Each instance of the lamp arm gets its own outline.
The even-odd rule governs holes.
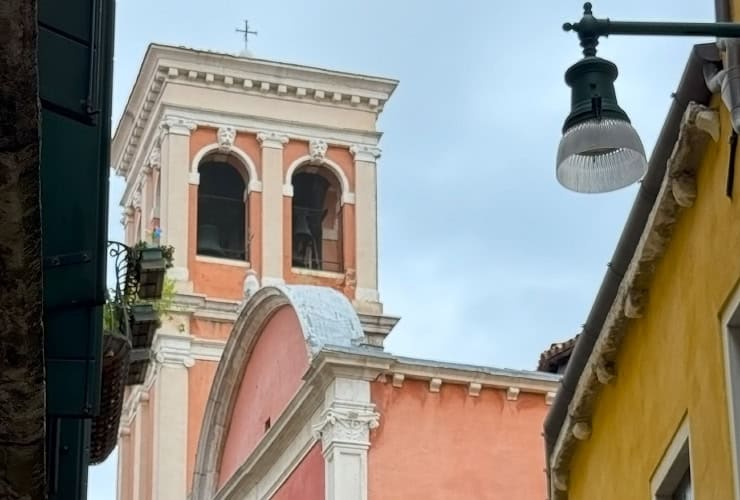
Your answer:
[[[740,23],[721,22],[707,23],[675,22],[647,22],[613,21],[609,19],[600,19],[593,16],[591,3],[585,3],[584,8],[584,14],[581,20],[575,23],[565,23],[562,28],[566,31],[573,31],[578,33],[585,56],[595,56],[599,36],[620,35],[673,36],[705,36],[721,38],[740,38]]]

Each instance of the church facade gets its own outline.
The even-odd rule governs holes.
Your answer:
[[[384,340],[400,318],[386,314],[378,292],[377,162],[380,155],[377,119],[398,83],[394,80],[153,44],[146,55],[113,140],[112,158],[115,171],[127,179],[122,202],[127,245],[143,241],[174,246],[174,265],[169,275],[176,291],[155,337],[146,383],[128,389],[119,434],[118,498],[122,500],[301,499],[542,499],[546,493],[541,427],[558,385],[558,375],[436,362],[396,356],[383,349]]]

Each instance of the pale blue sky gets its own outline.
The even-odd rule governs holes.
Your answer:
[[[114,96],[114,125],[120,115],[148,44],[154,42],[236,53],[243,44],[235,30],[246,16],[259,33],[249,46],[258,57],[391,77],[402,82],[382,115],[379,126],[385,132],[379,177],[381,295],[388,313],[403,316],[386,347],[396,354],[533,370],[543,349],[576,333],[586,317],[636,192],[636,187],[605,195],[578,195],[561,189],[554,178],[554,161],[562,123],[569,109],[569,90],[563,82],[564,70],[581,56],[577,38],[560,30],[563,22],[580,19],[582,0],[491,1],[387,0],[242,1],[232,0],[117,0]],[[613,37],[600,43],[598,55],[613,60],[621,69],[617,85],[618,99],[641,135],[647,151],[651,151],[692,45],[705,40],[675,38]],[[594,0],[594,14],[615,19],[714,21],[712,0]],[[104,464],[90,469],[90,500],[115,499],[116,454]],[[122,181],[111,181],[111,234],[118,240]]]

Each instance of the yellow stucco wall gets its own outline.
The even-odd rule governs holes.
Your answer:
[[[721,138],[717,144],[711,143],[698,174],[698,196],[695,205],[682,213],[666,253],[658,264],[650,292],[649,302],[642,320],[632,320],[618,356],[616,381],[602,389],[592,421],[593,429],[590,440],[579,444],[571,464],[569,500],[637,500],[650,498],[650,479],[685,415],[689,417],[692,466],[696,499],[731,500],[733,485],[721,329],[719,316],[724,304],[737,285],[740,274],[740,175],[736,175],[735,200],[725,197],[729,150],[727,139],[731,131],[728,116],[723,107]]]

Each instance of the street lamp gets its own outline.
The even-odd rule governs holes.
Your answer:
[[[564,23],[563,30],[577,32],[585,57],[566,70],[565,81],[572,88],[571,111],[565,121],[557,154],[556,177],[563,186],[576,192],[589,193],[608,192],[625,187],[641,179],[647,170],[647,161],[643,145],[628,116],[618,105],[614,85],[618,72],[616,65],[595,55],[599,37],[617,34],[644,35],[702,36],[740,38],[740,24],[730,23],[681,23],[621,22],[595,18],[592,13],[592,5],[586,2],[582,19],[578,23]],[[726,103],[732,110],[731,103]]]

